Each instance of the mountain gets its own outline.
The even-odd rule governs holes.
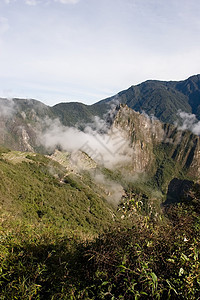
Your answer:
[[[31,152],[25,152],[11,151],[0,147],[0,170],[1,174],[0,195],[0,215],[7,214],[11,220],[32,224],[35,226],[39,226],[44,229],[47,226],[61,228],[69,233],[76,230],[78,236],[82,234],[96,234],[100,232],[110,224],[112,223],[116,216],[115,210],[109,202],[104,188],[91,180],[89,172],[81,175],[76,172],[72,171],[72,166],[68,167],[70,163],[66,164],[59,163],[56,159]]]
[[[81,103],[61,103],[56,105],[51,108],[52,113],[59,117],[65,125],[72,126],[77,124],[81,127],[82,123],[90,122],[95,115],[102,117],[109,109],[111,104],[119,102],[127,105],[136,111],[140,112],[144,111],[149,115],[153,115],[162,122],[173,123],[179,119],[177,114],[179,110],[185,112],[195,114],[198,120],[200,120],[200,74],[189,77],[188,79],[181,81],[167,81],[149,80],[140,84],[131,87],[113,96],[100,101],[92,105],[85,105]]]
[[[185,191],[185,183],[187,186],[187,180],[190,180],[190,187],[193,181],[198,181],[200,178],[200,158],[199,154],[200,144],[200,138],[189,131],[182,131],[177,129],[174,125],[162,123],[154,118],[150,118],[131,109],[126,105],[120,105],[112,125],[113,130],[117,128],[126,138],[129,142],[129,148],[125,154],[130,160],[119,167],[122,173],[122,168],[125,168],[127,172],[134,179],[132,183],[133,191],[137,187],[148,195],[149,198],[154,198],[155,191],[160,191],[167,201],[179,201],[181,193],[174,192],[173,195],[168,191],[174,189],[176,192],[177,179],[180,183],[183,182],[182,191]],[[161,193],[158,198],[162,201]],[[119,149],[119,151],[124,151],[124,149]],[[127,174],[125,172],[121,174]]]
[[[162,123],[158,120],[139,113],[133,110],[124,104],[114,107],[106,117],[104,121],[97,120],[98,124],[94,123],[90,125],[91,134],[86,134],[83,138],[80,131],[72,129],[72,134],[68,135],[69,125],[75,123],[74,119],[82,121],[87,119],[87,125],[95,113],[95,109],[91,110],[85,105],[74,103],[59,104],[51,108],[35,100],[30,100],[14,99],[10,101],[1,98],[2,113],[1,120],[1,145],[19,151],[27,151],[45,153],[52,152],[59,144],[66,150],[71,149],[70,144],[76,144],[82,146],[78,140],[83,140],[85,144],[94,136],[103,136],[98,132],[97,128],[102,123],[106,128],[107,139],[111,140],[115,138],[111,134],[116,131],[123,135],[122,141],[128,142],[127,153],[127,157],[131,156],[128,170],[131,166],[131,173],[150,173],[152,178],[152,183],[160,189],[164,188],[165,192],[171,178],[175,175],[190,178],[198,178],[200,165],[199,152],[199,138],[189,131],[178,130],[175,126],[166,123]],[[103,142],[104,149],[109,148],[105,141],[101,140],[101,145],[97,143],[95,147],[101,147]],[[46,149],[46,144],[52,143],[50,151]],[[112,152],[115,153],[117,149],[113,142],[112,148]],[[84,128],[84,123],[79,123],[80,127]],[[116,153],[120,155],[124,156],[126,154]],[[105,156],[105,153],[98,153]],[[95,124],[96,129],[92,129]],[[63,140],[67,142],[63,145]],[[74,114],[70,113],[73,109]],[[45,136],[47,140],[45,145]],[[115,158],[113,153],[112,159]],[[69,107],[69,110],[64,108]]]
[[[42,152],[43,150],[40,143],[38,141],[38,135],[53,122],[57,119],[63,126],[76,126],[83,129],[87,123],[93,122],[94,116],[102,116],[101,108],[99,109],[93,106],[88,106],[81,103],[61,103],[51,107],[48,106],[39,101],[32,99],[18,99],[16,98],[12,99],[0,98],[0,106],[1,110],[0,115],[0,144],[12,149],[23,151],[37,151]],[[109,107],[106,106],[103,111],[108,111]]]
[[[44,126],[43,121],[48,118],[50,119],[54,117],[54,116],[49,107],[38,101],[30,99],[14,99],[10,100],[1,98],[0,101],[1,112],[0,113],[0,122],[1,126],[0,133],[0,144],[12,149],[16,150],[27,151],[34,151],[33,144],[35,148],[37,144],[37,133],[42,130]]]
[[[1,144],[12,149],[0,148],[0,261],[1,265],[0,274],[1,299],[156,299],[197,299],[200,293],[199,276],[200,266],[198,258],[199,252],[200,197],[199,172],[200,167],[199,146],[199,137],[186,130],[180,130],[172,124],[161,122],[157,119],[135,111],[123,103],[112,108],[103,121],[96,117],[92,124],[90,119],[97,110],[102,114],[104,104],[99,103],[93,111],[84,105],[78,104],[61,105],[51,108],[35,100],[14,99],[14,100],[1,99]],[[78,120],[82,130],[69,126]],[[70,116],[70,109],[76,109],[76,119]],[[82,115],[91,123],[84,127]]]
[[[103,114],[107,112],[109,108],[106,104],[106,106],[92,105],[91,106],[76,102],[71,102],[73,103],[61,103],[56,105],[51,108],[51,110],[55,117],[58,117],[63,125],[68,126],[73,126],[77,125],[80,129],[81,128],[87,123],[93,122],[92,121],[94,117],[95,116],[99,116],[103,117]]]
[[[45,120],[52,120],[58,118],[63,126],[75,126],[81,129],[85,128],[85,124],[93,122],[95,116],[103,118],[113,105],[117,103],[122,103],[135,110],[141,113],[143,111],[149,115],[153,115],[161,121],[167,123],[172,123],[176,122],[181,118],[177,115],[178,111],[195,114],[198,120],[200,119],[200,75],[194,75],[186,80],[173,82],[149,80],[138,85],[132,86],[128,89],[120,92],[114,96],[100,101],[92,105],[87,105],[80,103],[61,103],[51,107],[47,106],[40,102],[35,100],[19,99],[0,99],[1,115],[1,125],[0,136],[1,144],[5,144],[9,147],[21,150],[31,150],[31,144],[37,144],[37,135],[33,129],[36,128],[40,131],[46,127]],[[21,136],[21,138],[16,141],[16,136]]]
[[[54,111],[64,120],[68,119],[71,126],[79,122],[90,122],[93,116],[97,115],[101,117],[108,111],[111,104],[119,102],[125,104],[136,111],[140,112],[144,111],[149,115],[153,115],[161,121],[172,124],[179,119],[178,112],[179,111],[195,114],[198,120],[200,120],[200,74],[189,77],[188,79],[181,81],[165,81],[149,80],[138,85],[132,86],[126,90],[120,92],[113,96],[100,101],[92,105],[88,106],[78,103],[64,103],[58,104],[51,109]]]
[[[94,107],[98,108],[107,104],[115,100],[128,105],[128,106],[136,111],[140,112],[145,111],[149,115],[153,115],[163,122],[174,123],[178,118],[177,114],[178,110],[186,112],[195,114],[200,121],[200,75],[194,75],[185,80],[181,81],[163,81],[149,80],[138,85],[132,86],[128,89],[120,92],[116,95],[112,97],[103,100],[94,105]]]

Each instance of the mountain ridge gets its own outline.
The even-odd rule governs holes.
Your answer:
[[[102,103],[90,108],[83,104],[59,105],[55,108],[51,108],[35,100],[0,100],[1,107],[0,114],[0,145],[9,146],[11,150],[0,147],[0,256],[1,266],[0,275],[2,299],[98,299],[189,299],[197,300],[200,291],[199,278],[200,265],[198,258],[199,253],[200,195],[200,138],[191,132],[169,123],[164,123],[152,116],[136,111],[119,101],[108,100],[109,105]],[[191,84],[184,83],[185,93],[193,94],[191,101],[198,109],[198,84],[193,84],[193,79]],[[110,106],[110,110],[103,119],[99,119]],[[162,95],[163,87],[159,91],[156,95]]]
[[[94,116],[98,116],[102,118],[109,108],[112,103],[121,103],[126,104],[131,108],[139,112],[145,111],[149,115],[153,115],[163,122],[168,123],[173,123],[179,119],[178,112],[180,110],[190,114],[195,114],[197,119],[200,120],[200,75],[198,74],[189,77],[185,80],[177,81],[170,81],[148,80],[137,85],[133,85],[113,96],[101,100],[91,105],[89,105],[79,102],[62,102],[52,106],[48,106],[37,100],[31,99],[22,99],[14,98],[15,107],[19,110],[31,110],[31,108],[35,109],[37,113],[41,113],[39,110],[46,111],[49,116],[53,117],[57,117],[62,121],[65,126],[74,126],[78,124],[79,126],[83,123],[91,122]],[[6,100],[6,98],[1,98],[1,102]]]
[[[135,110],[140,112],[144,111],[150,115],[152,114],[156,117],[163,122],[172,123],[178,119],[177,113],[179,109],[188,113],[194,113],[199,120],[200,116],[200,74],[194,75],[185,80],[179,81],[170,81],[148,80],[137,85],[133,85],[127,89],[120,92],[114,96],[100,101],[96,104],[101,105],[107,103],[115,99],[122,103],[127,104],[131,108]]]
[[[171,124],[161,122],[153,117],[152,118],[144,114],[134,111],[125,104],[120,104],[107,115],[107,120],[97,120],[99,123],[103,122],[103,126],[109,127],[115,126],[112,128],[119,130],[120,126],[123,130],[126,138],[132,145],[135,150],[135,158],[133,158],[133,171],[146,171],[144,166],[145,162],[149,163],[155,155],[153,152],[155,148],[154,146],[158,144],[162,146],[163,150],[172,160],[181,162],[181,167],[195,177],[198,177],[200,160],[198,155],[199,151],[199,138],[189,131],[180,130]],[[45,132],[54,139],[61,134],[61,137],[58,143],[62,143],[62,139],[76,139],[75,134],[81,136],[80,132],[77,128],[73,135],[62,136],[63,133],[73,127],[68,126],[72,123],[68,119],[69,112],[67,112],[61,107],[59,114],[54,114],[51,108],[35,100],[19,100],[13,99],[14,112],[9,112],[10,115],[1,119],[0,143],[4,146],[14,150],[47,153],[47,149],[41,139],[45,136]],[[93,130],[88,123],[92,114],[88,114],[87,124],[79,123],[79,129],[83,125],[83,129],[88,126]],[[91,135],[86,135],[83,130],[84,139],[90,139]],[[74,117],[83,115],[78,110]],[[75,112],[76,109],[78,103],[72,105]],[[93,135],[98,135],[98,132],[93,131]],[[83,110],[88,106],[82,105]],[[94,124],[98,127],[100,125]]]

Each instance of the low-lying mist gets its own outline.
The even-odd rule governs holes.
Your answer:
[[[74,127],[67,127],[62,125],[58,119],[54,120],[39,137],[40,143],[46,147],[49,151],[53,151],[57,147],[69,152],[74,153],[78,151],[83,151],[95,161],[99,164],[109,168],[115,167],[123,163],[130,161],[132,152],[129,142],[123,131],[113,127],[107,122],[103,120],[98,117],[94,117],[93,123],[86,125],[84,130],[82,131]],[[109,119],[114,113],[114,107],[109,112]]]
[[[13,115],[15,112],[15,104],[13,100],[11,99],[0,99],[0,116],[1,118],[5,118],[10,119]]]
[[[177,122],[175,122],[175,124],[178,128],[178,130],[188,130],[197,135],[200,135],[200,122],[196,117],[196,115],[191,113],[187,113],[183,111],[179,110],[177,114],[178,116],[181,120],[180,124]]]

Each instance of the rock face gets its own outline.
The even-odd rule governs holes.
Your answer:
[[[38,134],[45,126],[45,119],[46,119],[52,116],[51,112],[49,107],[36,100],[14,99],[11,100],[7,99],[0,99],[0,106],[1,110],[0,115],[0,144],[14,150],[25,151],[32,151],[37,150],[38,146],[37,138]]]
[[[158,143],[163,140],[164,132],[162,128],[162,124],[158,121],[154,119],[149,118],[149,117],[136,112],[131,109],[126,105],[121,105],[112,125],[119,129],[124,131],[124,133],[130,141],[130,146],[133,150],[132,161],[132,167],[134,171],[139,172],[143,172],[147,170],[152,164],[154,160],[153,147],[154,143]]]
[[[188,131],[181,131],[171,124],[164,124],[154,118],[152,118],[134,111],[125,105],[120,105],[112,126],[113,126],[123,131],[126,135],[130,142],[130,145],[133,150],[132,169],[137,172],[143,172],[155,170],[155,167],[159,167],[159,164],[162,165],[162,161],[169,159],[173,162],[176,168],[184,170],[187,175],[192,177],[199,178],[200,176],[200,142],[199,137]],[[158,156],[162,156],[162,160],[158,161]]]

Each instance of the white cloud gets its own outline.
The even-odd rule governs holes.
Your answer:
[[[13,115],[15,111],[15,104],[12,99],[0,99],[0,117],[3,118],[11,118]]]
[[[52,1],[61,3],[62,4],[75,4],[79,2],[81,0],[49,0],[51,1],[47,0],[40,1],[36,0],[24,0],[25,4],[32,6],[34,6],[38,4],[39,3],[48,4]],[[3,1],[7,4],[13,3],[11,2],[16,2],[16,0],[5,0]]]
[[[46,132],[39,135],[38,134],[40,143],[51,150],[53,150],[59,145],[63,150],[67,151],[72,152],[75,160],[77,152],[82,151],[86,153],[96,162],[109,168],[120,166],[125,163],[130,163],[130,161],[134,151],[130,146],[127,137],[126,133],[114,127],[109,128],[108,124],[103,120],[95,116],[93,123],[89,124],[85,127],[84,131],[81,131],[76,128],[72,127],[66,127],[61,124],[59,120],[45,120],[45,125],[48,124]],[[115,112],[115,107],[113,103],[108,115],[112,118]]]
[[[33,6],[37,5],[37,1],[35,0],[25,0],[25,4],[32,6]]]
[[[198,121],[195,114],[187,113],[180,110],[179,110],[177,114],[181,119],[181,125],[177,128],[180,130],[188,130],[192,132],[197,135],[200,135],[200,121]]]
[[[53,1],[58,2],[62,4],[75,4],[79,2],[79,0],[55,0]]]
[[[65,127],[61,125],[58,121],[54,121],[48,129],[40,138],[41,143],[46,147],[50,149],[54,149],[59,144],[64,150],[75,153],[80,150],[85,152],[93,159],[97,162],[107,167],[111,168],[121,163],[129,162],[132,153],[127,140],[120,131],[116,130],[111,130],[107,133],[101,134],[91,129],[89,132],[88,128],[83,132],[75,128]]]

